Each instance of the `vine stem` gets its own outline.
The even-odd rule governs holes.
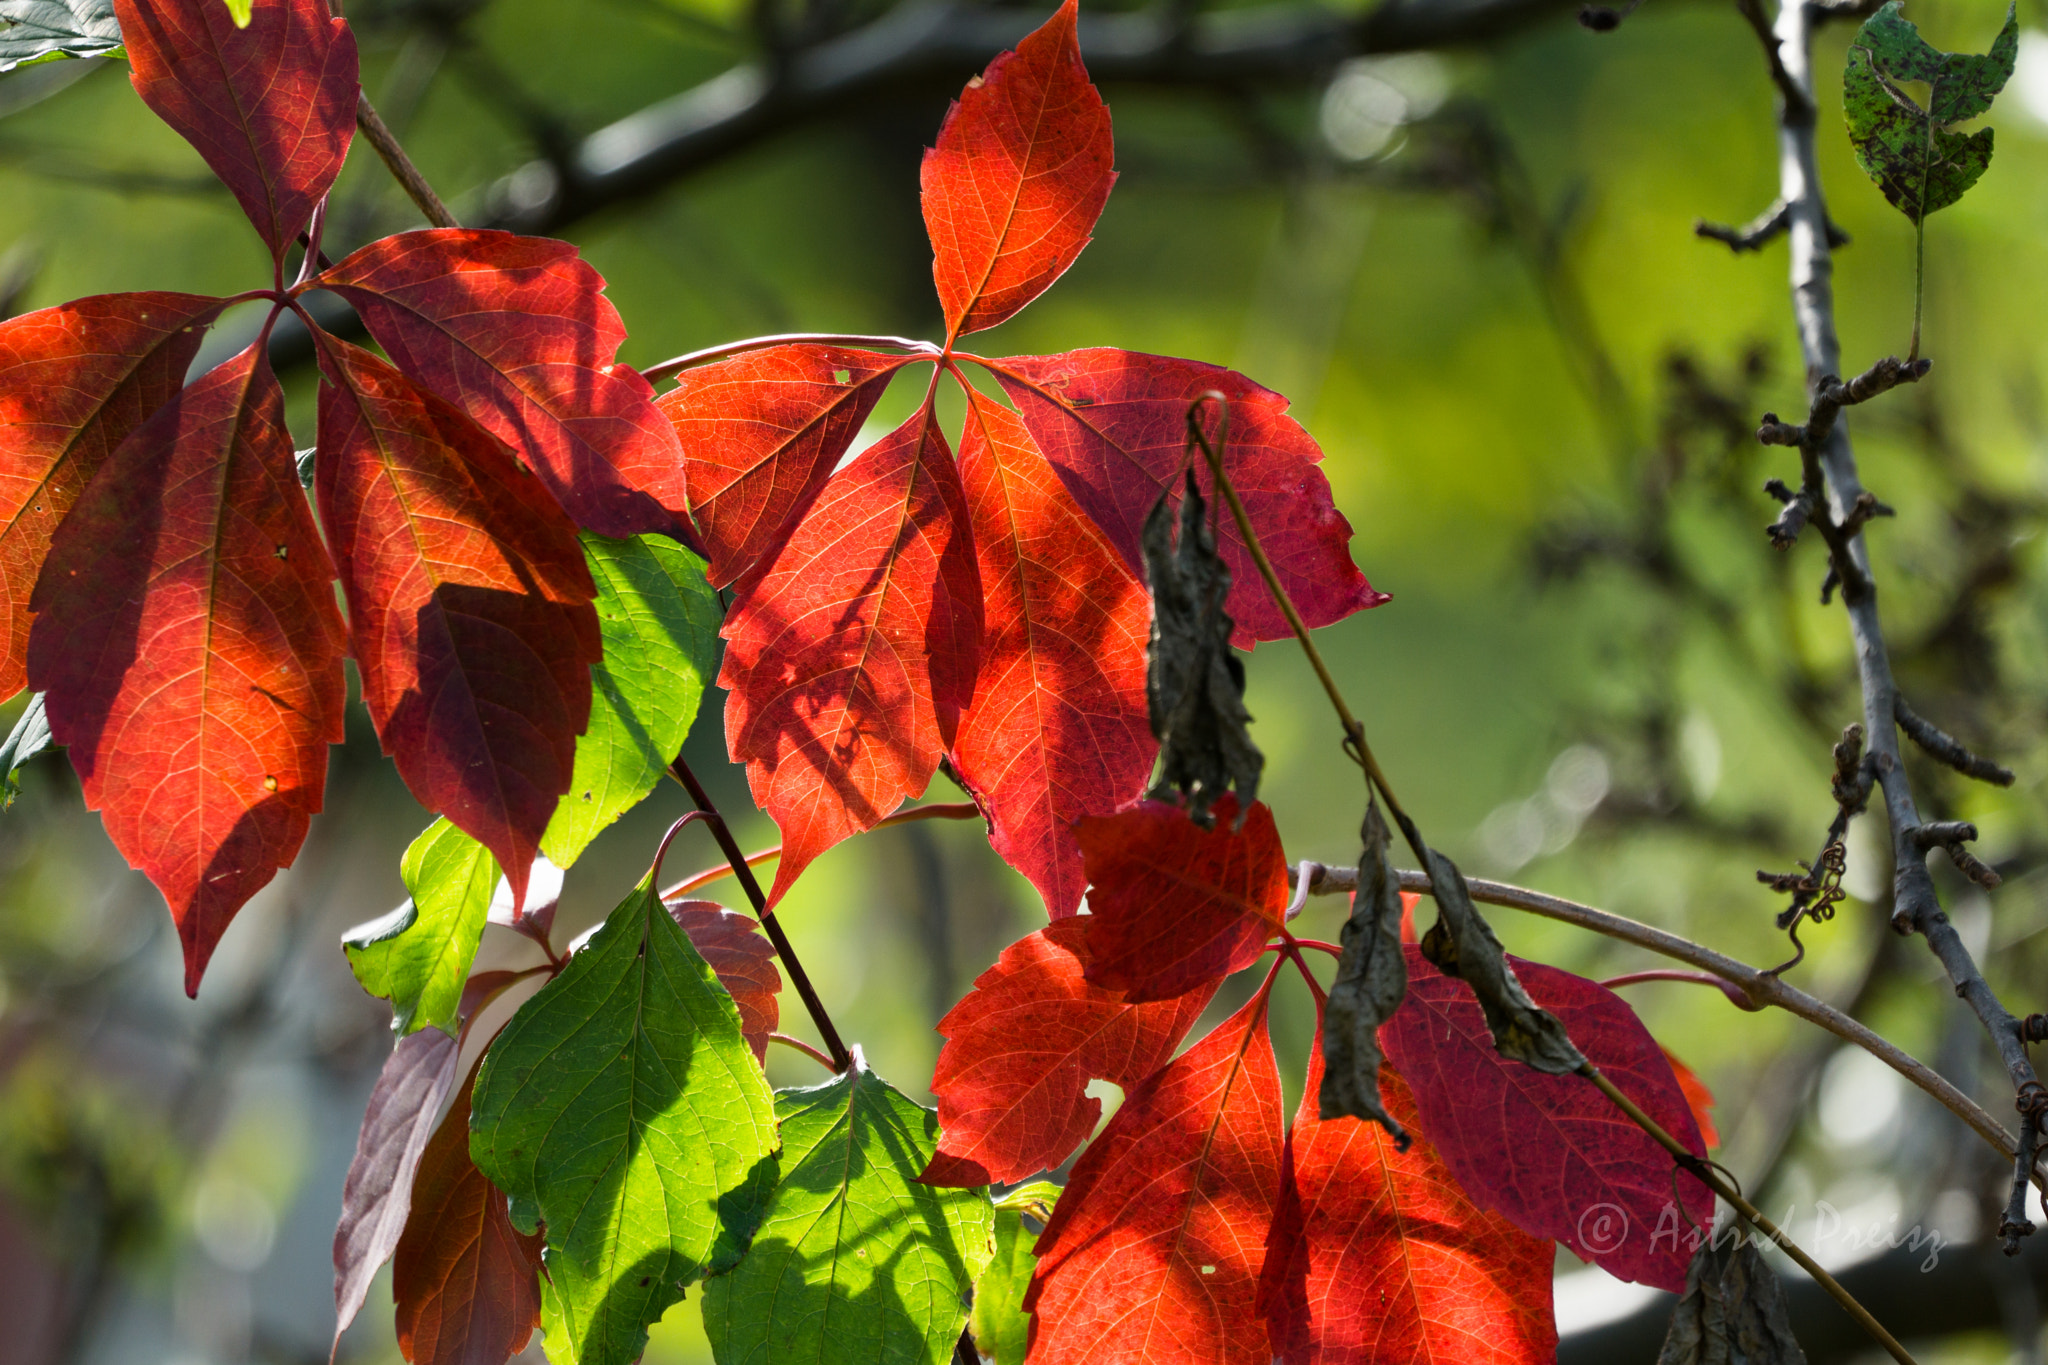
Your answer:
[[[410,158],[369,100],[367,93],[358,93],[357,124],[393,177],[430,223],[439,228],[457,228],[461,225]]]
[[[854,1059],[839,1034],[782,927],[767,905],[765,896],[736,840],[704,788],[680,755],[670,765],[668,772],[685,788],[712,831],[784,965],[828,1051],[835,1073],[848,1071]]]
[[[778,1032],[772,1032],[767,1035],[769,1040],[802,1053],[828,1069],[836,1072],[842,1068],[835,1067],[832,1058],[809,1043],[799,1038]]]
[[[938,359],[942,353],[928,341],[893,336],[822,333],[786,333],[759,336],[703,349],[668,359],[642,370],[641,375],[652,384],[670,378],[696,366],[748,351],[786,344],[814,344],[862,347],[883,347],[905,351],[914,356]]]
[[[961,820],[981,818],[981,810],[972,802],[930,803],[899,810],[877,822],[871,829],[876,829],[936,819]],[[722,863],[690,875],[661,893],[664,900],[674,899],[734,874],[733,866]],[[746,855],[745,862],[751,868],[779,857],[782,846],[778,844]]]

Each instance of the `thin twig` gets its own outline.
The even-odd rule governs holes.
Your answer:
[[[456,228],[461,225],[416,166],[370,102],[367,93],[360,93],[357,111],[357,124],[394,178],[430,223],[439,228]]]
[[[1738,254],[1747,251],[1756,251],[1785,231],[1789,223],[1789,211],[1783,201],[1776,201],[1750,223],[1739,228],[1709,222],[1703,219],[1695,220],[1694,233],[1700,238],[1721,241]]]
[[[2012,771],[1971,751],[1952,737],[1914,712],[1902,694],[1894,694],[1894,712],[1900,727],[1924,752],[1965,775],[1994,785],[2010,787],[2016,778]]]
[[[952,820],[968,820],[982,817],[980,809],[972,802],[930,803],[901,809],[877,822],[873,828],[877,829],[935,819]],[[663,900],[673,900],[736,873],[731,863],[721,863],[690,875],[661,893]],[[780,856],[782,846],[777,844],[746,855],[745,862],[751,868]]]
[[[836,1072],[843,1069],[834,1065],[833,1059],[825,1053],[802,1039],[778,1032],[772,1032],[767,1035],[769,1040],[800,1052],[816,1061],[829,1070]]]

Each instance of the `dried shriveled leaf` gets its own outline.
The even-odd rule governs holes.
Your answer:
[[[512,1224],[524,1233],[546,1223],[547,1331],[551,1358],[580,1365],[629,1365],[644,1349],[647,1328],[700,1276],[719,1273],[737,1262],[756,1229],[775,1179],[776,1126],[770,1089],[742,1036],[739,1013],[713,972],[659,902],[650,878],[629,894],[564,971],[521,1008],[489,1052],[476,1087],[471,1153],[484,1174],[511,1198]]]
[[[1404,1004],[1380,1034],[1387,1056],[1414,1092],[1417,1133],[1434,1144],[1459,1183],[1481,1207],[1501,1213],[1528,1233],[1557,1241],[1618,1277],[1676,1291],[1684,1284],[1686,1256],[1672,1238],[1656,1239],[1657,1228],[1674,1226],[1672,1159],[1583,1077],[1546,1075],[1501,1057],[1468,985],[1425,969],[1419,950],[1409,947],[1410,986]],[[1546,965],[1515,960],[1513,965],[1535,1000],[1559,1018],[1588,1056],[1622,1092],[1697,1155],[1706,1151],[1683,1094],[1655,1041],[1623,1000],[1598,984]],[[1714,1196],[1694,1178],[1683,1174],[1676,1183],[1687,1212],[1701,1226],[1712,1221]]]
[[[926,787],[973,694],[983,622],[980,581],[960,477],[933,414],[927,407],[834,475],[790,539],[743,580],[723,633],[729,643],[719,683],[729,689],[725,729],[733,760],[746,763],[754,802],[774,818],[782,832],[782,852],[769,902],[773,906],[817,854],[871,826]]]
[[[1274,1351],[1282,1365],[1548,1365],[1556,1359],[1557,1333],[1552,1311],[1553,1245],[1476,1206],[1426,1139],[1401,1147],[1380,1129],[1349,1117],[1318,1120],[1313,1097],[1325,1076],[1320,1045],[1311,1054],[1306,1090],[1289,1136],[1286,1172],[1268,1241],[1259,1299]],[[1398,1073],[1384,1075],[1386,1106],[1404,1122],[1414,1122],[1414,1102]]]
[[[1168,1061],[1213,995],[1220,978],[1212,978],[1183,996],[1137,1005],[1084,979],[1090,961],[1087,918],[1069,918],[1027,936],[1008,947],[936,1028],[946,1038],[931,1080],[942,1125],[937,1154],[923,1178],[931,1183],[969,1186],[1012,1181],[1061,1165],[1093,1131],[1101,1113],[1101,1101],[1085,1093],[1091,1079],[1109,1080],[1128,1092]]]
[[[1320,1072],[1318,1114],[1325,1121],[1347,1116],[1377,1121],[1404,1147],[1409,1137],[1383,1106],[1379,1079],[1382,1059],[1378,1030],[1396,1013],[1407,989],[1407,966],[1401,943],[1403,904],[1398,878],[1389,859],[1390,835],[1376,802],[1370,799],[1361,832],[1360,876],[1348,919],[1341,932],[1342,953],[1322,1016],[1317,1057],[1330,1059],[1326,1070],[1319,1060],[1311,1070]]]
[[[888,1085],[856,1055],[855,1066],[819,1086],[780,1092],[775,1105],[783,1142],[782,1177],[750,1249],[734,1270],[707,1282],[703,1305],[704,1324],[718,1361],[782,1365],[839,1365],[850,1360],[943,1364],[966,1323],[965,1295],[992,1257],[993,1212],[986,1191],[944,1190],[917,1183],[916,1175],[933,1154],[938,1125],[935,1116]]]
[[[411,896],[390,914],[345,932],[342,942],[352,970],[366,993],[392,1001],[395,1030],[403,1036],[430,1026],[451,1035],[456,1031],[460,1003],[499,879],[499,868],[490,852],[444,818],[437,821],[411,843],[401,861],[401,875]]]
[[[121,38],[112,0],[0,0],[0,75],[21,66],[65,58],[122,57]]]
[[[361,671],[363,696],[384,746],[417,799],[490,849],[520,900],[543,833],[569,784],[578,740],[590,716],[591,666],[603,657],[592,582],[573,526],[501,443],[456,408],[361,349],[329,338],[321,343],[319,508],[349,604],[352,651]]]
[[[741,1022],[742,1034],[758,1062],[764,1059],[769,1036],[779,1025],[780,976],[774,964],[775,951],[752,918],[705,900],[682,900],[666,903],[666,908],[733,998]]]
[[[4,741],[0,741],[0,810],[8,809],[19,792],[18,772],[23,764],[53,747],[53,740],[48,721],[45,700],[41,693],[32,694]]]
[[[1146,521],[1143,549],[1152,605],[1147,661],[1147,694],[1150,729],[1160,743],[1162,761],[1155,796],[1179,792],[1186,799],[1189,818],[1206,827],[1212,823],[1210,808],[1226,791],[1233,791],[1241,808],[1255,802],[1264,759],[1248,734],[1251,717],[1243,703],[1244,668],[1230,646],[1234,623],[1223,608],[1230,591],[1231,573],[1216,552],[1203,501],[1190,470],[1177,518],[1171,499],[1163,493]]]
[[[12,697],[24,686],[30,621],[29,600],[53,535],[97,470],[131,432],[177,394],[206,329],[221,308],[221,300],[200,296],[157,292],[93,296],[0,322],[0,698]]]
[[[1891,0],[1862,25],[1851,46],[1844,76],[1844,109],[1858,162],[1896,208],[1914,221],[1957,202],[1987,169],[1993,149],[1993,129],[1961,134],[1953,126],[1985,114],[2015,70],[2019,36],[2015,7],[2011,6],[2004,26],[1986,56],[1942,53],[1926,43],[1903,14],[1900,0]],[[1925,83],[1930,89],[1928,107],[1922,108],[1905,87],[1910,83]]]
[[[1199,1043],[1138,1087],[1074,1167],[1065,1192],[1037,1245],[1038,1265],[1024,1304],[1036,1320],[1030,1359],[1050,1365],[1130,1365],[1160,1359],[1196,1359],[1218,1365],[1267,1365],[1273,1357],[1256,1306],[1266,1234],[1275,1210],[1282,1163],[1282,1099],[1266,1025],[1263,991]]]
[[[934,254],[934,277],[950,337],[994,327],[1020,310],[1064,273],[1086,245],[1115,180],[1110,115],[1083,66],[1076,32],[1077,0],[1066,0],[1053,17],[1010,52],[999,56],[950,109],[934,147],[925,153],[921,173],[923,211]]]
[[[1142,571],[1141,539],[1144,522],[1162,494],[1179,503],[1185,458],[1186,416],[1190,402],[1209,390],[1226,395],[1230,416],[1225,468],[1283,585],[1308,625],[1318,628],[1388,599],[1371,587],[1349,557],[1350,524],[1336,511],[1315,441],[1285,412],[1288,400],[1232,371],[1194,361],[1097,347],[1048,356],[1006,358],[993,367],[1039,445],[1085,512],[1096,522],[1133,571]],[[1227,607],[1236,624],[1235,643],[1242,647],[1292,634],[1229,517],[1219,527],[1219,548],[1234,581]],[[1204,495],[1214,495],[1205,463],[1196,461]]]
[[[999,1207],[995,1212],[993,1257],[974,1287],[970,1328],[977,1353],[1001,1365],[1023,1365],[1030,1342],[1030,1317],[1021,1304],[1038,1262],[1032,1250],[1035,1238],[1024,1226],[1019,1212]]]
[[[332,592],[333,571],[296,477],[280,387],[258,348],[222,364],[169,402],[116,449],[57,531],[33,599],[28,677],[47,697],[49,721],[116,847],[161,889],[181,930],[188,992],[194,992],[214,946],[239,908],[295,856],[323,796],[328,744],[342,739],[344,631]]]
[[[354,130],[359,90],[356,43],[345,21],[330,14],[325,0],[266,0],[241,27],[218,0],[114,0],[131,68],[131,81],[145,104],[196,148],[215,174],[232,192],[276,258],[283,258],[342,167]]]
[[[633,367],[613,361],[626,332],[597,272],[568,243],[495,231],[436,229],[391,235],[361,249],[322,275],[318,282],[346,297],[399,368],[453,402],[517,452],[582,528],[617,538],[653,531],[688,536],[683,465],[674,430],[654,407],[652,387]]]
[[[1693,1259],[1657,1365],[1805,1365],[1806,1358],[1792,1333],[1783,1289],[1773,1271],[1749,1239],[1725,1234],[1704,1240]]]
[[[793,520],[802,515],[833,472],[892,379],[912,359],[828,345],[794,344],[769,347],[681,372],[676,388],[657,399],[657,407],[672,422],[684,456],[690,517],[708,555],[710,581],[719,587],[728,584],[781,544]]]
[[[1157,751],[1145,718],[1143,638],[1148,607],[1146,594],[1064,488],[1016,416],[997,403],[970,391],[960,459],[983,586],[987,628],[975,693],[952,750],[953,768],[989,818],[993,848],[1037,887],[1054,919],[1075,913],[1085,888],[1085,871],[1072,823],[1083,816],[1107,815],[1143,793]]]
[[[505,1198],[470,1160],[469,1126],[477,1073],[473,1069],[421,1159],[412,1190],[413,1216],[397,1246],[393,1280],[398,1345],[410,1365],[499,1365],[524,1349],[540,1321],[541,1234],[522,1233],[511,1224]]]
[[[1238,830],[1235,798],[1227,794],[1216,804],[1217,827],[1206,830],[1189,821],[1182,807],[1148,800],[1112,816],[1088,818],[1076,823],[1090,881],[1087,979],[1092,985],[1123,993],[1129,1003],[1168,999],[1215,982],[1257,960],[1270,936],[1281,926],[1289,899],[1286,859],[1269,808],[1252,804]]]

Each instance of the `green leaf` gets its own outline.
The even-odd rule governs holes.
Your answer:
[[[1064,1188],[1051,1181],[1034,1181],[1020,1185],[995,1198],[994,1205],[997,1209],[1029,1213],[1041,1222],[1048,1221]]]
[[[1991,128],[1964,135],[1953,126],[1986,113],[2014,70],[2018,45],[2016,10],[2010,7],[2005,25],[1986,56],[1942,53],[1927,43],[1902,13],[1900,0],[1891,0],[1862,26],[1852,44],[1844,78],[1845,113],[1857,160],[1891,203],[1914,222],[1957,202],[1988,168],[1994,142]],[[1915,81],[1930,87],[1929,103],[1924,109],[1904,87]]]
[[[992,1257],[993,1211],[986,1189],[943,1189],[916,1182],[937,1148],[937,1117],[888,1085],[857,1056],[851,1070],[814,1088],[780,1092],[776,1106],[783,1133],[782,1177],[751,1250],[732,1273],[708,1282],[703,1301],[704,1323],[719,1365],[834,1365],[847,1361],[945,1364],[966,1321],[965,1295]]]
[[[580,539],[598,594],[595,604],[601,623],[604,659],[592,668],[592,704],[588,727],[577,743],[572,784],[542,838],[541,849],[558,866],[568,868],[602,830],[651,792],[682,747],[715,666],[722,607],[704,576],[705,562],[669,538],[653,534],[615,541],[586,533]]]
[[[53,738],[47,719],[43,693],[33,693],[4,742],[0,742],[0,811],[9,808],[19,791],[18,769],[26,762],[53,747]]]
[[[472,1156],[482,1172],[510,1198],[513,1222],[523,1231],[546,1224],[544,1320],[553,1365],[629,1365],[644,1349],[646,1330],[698,1277],[724,1270],[740,1260],[775,1182],[774,1098],[741,1033],[737,1009],[711,969],[659,903],[650,877],[628,895],[562,972],[518,1012],[490,1050],[476,1086],[471,1125]]]
[[[253,0],[222,0],[237,28],[246,28],[251,21]]]
[[[72,57],[124,56],[112,0],[0,0],[0,74],[19,66]]]
[[[499,871],[490,852],[444,819],[437,820],[406,851],[400,869],[411,898],[388,915],[348,931],[342,940],[353,971],[366,992],[393,1002],[396,1030],[402,1036],[430,1025],[455,1033],[460,997],[481,938]]]
[[[1022,1365],[1029,1342],[1030,1318],[1021,1305],[1037,1262],[1032,1250],[1036,1235],[1024,1229],[1019,1212],[999,1206],[995,1215],[994,1256],[975,1286],[971,1327],[978,1352],[1001,1365]]]

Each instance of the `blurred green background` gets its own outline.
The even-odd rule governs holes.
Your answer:
[[[1791,458],[1746,439],[1761,411],[1804,412],[1781,242],[1746,256],[1692,236],[1695,218],[1744,222],[1776,194],[1773,95],[1753,36],[1728,4],[1653,0],[1611,34],[1587,32],[1565,12],[1483,46],[1343,64],[1287,87],[1169,88],[1108,84],[1121,178],[1090,249],[1051,293],[977,346],[994,355],[1108,344],[1224,362],[1287,394],[1321,445],[1358,564],[1393,601],[1325,631],[1322,643],[1407,807],[1470,873],[1527,883],[1674,930],[1761,966],[1790,956],[1754,870],[1814,856],[1830,815],[1828,744],[1859,713],[1842,613],[1819,604],[1820,548],[1769,549],[1764,477],[1797,478]],[[386,1011],[354,986],[337,936],[402,900],[398,855],[425,824],[357,708],[307,853],[236,920],[195,1003],[181,996],[175,939],[157,894],[112,851],[60,759],[37,760],[0,824],[0,1298],[0,1360],[217,1364],[323,1360],[332,1323],[328,1242],[364,1096],[389,1045]],[[1938,868],[1952,915],[2015,1011],[2042,1005],[2048,606],[2037,536],[2048,507],[2048,16],[2024,6],[2021,72],[1992,114],[1997,156],[1980,186],[1928,226],[1926,346],[1934,376],[1853,416],[1866,482],[1899,511],[1870,537],[1903,683],[1921,711],[2019,771],[2006,792],[1915,769],[1932,814],[1976,820],[2006,884],[1989,895]],[[567,231],[609,281],[635,364],[758,333],[810,329],[937,335],[916,167],[946,108],[944,91],[902,90],[762,140]],[[480,218],[502,178],[559,144],[716,75],[752,51],[744,7],[686,0],[386,0],[353,4],[367,87],[459,216]],[[2000,1169],[1955,1120],[1786,1015],[1736,1013],[1717,991],[1658,982],[1625,989],[1656,1035],[1716,1090],[1724,1160],[1801,1234],[1823,1200],[1852,1223],[1936,1226],[1957,1243],[1995,1226]],[[233,292],[265,280],[264,249],[191,150],[141,108],[117,63],[55,63],[0,76],[0,266],[15,312],[116,289]],[[978,825],[934,822],[876,832],[819,858],[780,912],[842,1028],[896,1084],[923,1096],[939,1041],[931,1026],[1004,944],[1043,921],[1035,893],[989,853]],[[1853,835],[1847,902],[1787,979],[1840,1002],[2007,1115],[2002,1075],[1922,947],[1883,932],[1890,871],[1880,816]],[[1355,863],[1363,792],[1301,652],[1282,642],[1251,656],[1249,703],[1288,857]],[[1911,322],[1913,233],[1855,168],[1838,115],[1847,23],[1819,41],[1822,163],[1833,217],[1852,235],[1835,275],[1847,364],[1903,349]],[[564,924],[594,923],[634,881],[686,798],[666,788],[603,837],[568,877]],[[1492,916],[1512,950],[1600,978],[1659,964],[1613,942],[1499,909]],[[380,165],[360,146],[337,190],[333,245],[417,224]],[[1910,12],[1937,47],[1983,50],[2004,14],[1992,0],[1915,0]],[[749,809],[711,696],[686,752],[730,813]],[[1294,1101],[1313,1014],[1305,993],[1282,985],[1275,1026]],[[692,1296],[657,1329],[650,1362],[706,1360]],[[2020,1360],[2039,1347],[1991,1325],[1922,1359]],[[396,1361],[382,1281],[340,1358]],[[1627,1293],[1582,1277],[1560,1282],[1566,1326],[1627,1306]],[[311,444],[312,374],[287,374],[295,429]],[[1312,901],[1297,931],[1334,940],[1342,906]],[[916,401],[906,380],[876,413],[872,439]],[[483,960],[525,963],[526,946],[493,930]],[[668,869],[714,861],[711,843],[684,836]],[[809,1083],[808,1062],[778,1050],[777,1083]],[[750,848],[776,836],[751,810],[737,821]]]

